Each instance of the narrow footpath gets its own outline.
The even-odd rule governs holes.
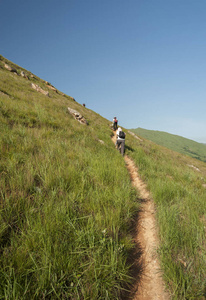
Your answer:
[[[141,245],[142,252],[142,256],[141,258],[143,266],[143,273],[140,280],[134,288],[135,294],[132,300],[169,300],[170,298],[169,294],[166,290],[161,274],[160,266],[157,254],[157,249],[159,244],[158,239],[158,235],[155,216],[155,208],[153,200],[150,196],[146,186],[139,176],[137,168],[134,163],[129,157],[125,155],[124,157],[127,169],[130,175],[133,186],[139,191],[141,201],[140,214],[136,226],[138,227],[136,231],[138,233],[134,241]],[[113,136],[112,139],[115,144],[116,136]]]

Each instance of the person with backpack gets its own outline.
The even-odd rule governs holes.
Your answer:
[[[124,156],[125,144],[125,140],[126,134],[122,131],[123,130],[119,127],[117,131],[117,138],[116,143],[117,149],[121,151],[121,154],[123,156]],[[120,149],[121,147],[121,150]]]
[[[114,117],[113,122],[113,128],[115,132],[117,129],[117,127],[118,121],[116,117]]]

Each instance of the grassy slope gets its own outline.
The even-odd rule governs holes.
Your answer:
[[[206,145],[196,142],[186,138],[171,134],[165,132],[149,130],[138,128],[136,129],[131,129],[131,131],[142,137],[152,141],[158,144],[180,153],[188,155],[192,157],[200,160],[206,162]]]
[[[0,219],[0,299],[119,299],[122,284],[130,281],[127,260],[133,246],[129,229],[134,216],[138,212],[137,196],[130,184],[130,180],[121,155],[115,150],[110,138],[111,132],[109,126],[111,122],[75,102],[68,96],[64,96],[49,90],[50,98],[38,93],[29,87],[32,80],[46,90],[45,82],[36,77],[29,81],[0,68],[0,95],[0,176]],[[206,224],[206,163],[174,152],[146,140],[142,142],[127,134],[126,145],[126,152],[137,164],[142,178],[147,184],[156,204],[161,245],[159,250],[165,279],[175,299],[198,299],[205,294],[206,284],[205,278],[206,262],[205,232]],[[81,125],[66,112],[68,106],[77,110],[85,116],[89,122],[88,126]],[[103,146],[98,139],[105,141]]]
[[[136,200],[136,193],[131,189],[129,176],[124,166],[124,161],[115,149],[111,139],[110,123],[99,115],[85,108],[74,101],[70,97],[61,95],[49,90],[43,81],[36,77],[29,80],[16,75],[2,68],[0,70],[0,149],[1,153],[0,158],[0,246],[1,255],[0,264],[0,299],[99,299],[114,299],[119,298],[121,286],[130,280],[126,262],[129,251],[134,247],[128,232],[131,220],[138,208]],[[89,122],[88,126],[82,125],[71,116],[67,111],[68,106],[79,111]],[[32,89],[30,85],[32,81],[49,91],[50,97],[45,96]],[[104,145],[99,142],[104,140]]]
[[[164,277],[172,294],[175,299],[203,299],[206,294],[206,282],[205,278],[206,272],[206,247],[205,243],[206,221],[206,164],[200,161],[167,149],[157,145],[147,140],[140,141],[128,136],[127,141],[127,152],[134,160],[138,166],[141,177],[147,184],[149,190],[155,202],[159,227],[160,243],[159,253],[161,258]]]

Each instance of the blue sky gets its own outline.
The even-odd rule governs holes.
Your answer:
[[[0,9],[1,13],[0,24],[0,54],[52,84],[58,89],[75,98],[78,103],[86,103],[86,107],[91,109],[110,120],[116,115],[120,125],[128,129],[137,127],[168,132],[206,143],[206,83],[206,0],[34,0],[0,0]]]

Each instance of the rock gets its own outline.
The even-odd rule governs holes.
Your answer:
[[[101,144],[105,144],[103,143],[105,142],[99,139],[98,140]]]
[[[47,85],[48,88],[56,92],[57,94],[57,89],[53,86],[51,85]]]
[[[68,107],[68,110],[71,115],[78,121],[82,124],[87,125],[88,125],[88,123],[86,119],[77,111]]]
[[[28,79],[28,78],[24,72],[25,71],[21,71],[20,75],[24,78]]]
[[[187,164],[187,167],[188,165],[191,169],[192,168],[197,171],[200,172],[200,169],[196,167],[193,165]]]
[[[16,69],[9,66],[10,65],[5,64],[4,67],[9,71],[17,74],[17,70]]]
[[[33,83],[31,83],[31,87],[36,90],[36,91],[41,93],[47,96],[49,96],[49,92],[44,90],[40,87],[37,85]]]

